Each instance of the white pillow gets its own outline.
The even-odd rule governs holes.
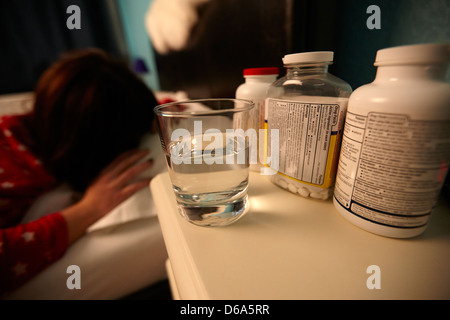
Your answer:
[[[138,219],[156,216],[156,212],[151,194],[149,188],[144,188],[123,202],[109,213],[88,228],[88,232],[106,228]],[[47,214],[59,211],[73,204],[74,192],[68,185],[63,184],[46,193],[37,199],[30,208],[22,221],[25,223],[35,220]],[[142,176],[149,177],[153,177],[167,169],[158,134],[149,134],[144,137],[140,145],[141,149],[149,148],[150,152],[144,161],[151,158],[154,161],[153,166],[143,173]]]

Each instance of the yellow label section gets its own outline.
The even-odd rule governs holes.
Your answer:
[[[327,162],[323,183],[320,185],[307,182],[294,178],[283,173],[278,171],[277,174],[291,180],[301,182],[301,183],[326,189],[330,187],[334,184],[335,180],[335,173],[334,175],[336,165],[338,160],[339,153],[336,149],[337,135],[332,135],[330,139],[330,145],[328,153]],[[264,165],[270,168],[275,171],[275,169],[267,165],[266,159],[267,151],[267,147],[265,147],[265,152],[264,154],[265,158]]]
[[[264,124],[264,138],[263,163],[264,166],[268,167],[267,162],[268,143],[268,125],[266,121]]]
[[[265,101],[268,107],[266,116],[264,144],[264,165],[270,168],[280,176],[309,185],[326,189],[330,188],[334,183],[339,153],[345,107],[337,103],[313,103],[274,99],[269,98]],[[272,145],[270,130],[278,130],[279,145]],[[273,151],[279,154],[279,162],[271,163]]]

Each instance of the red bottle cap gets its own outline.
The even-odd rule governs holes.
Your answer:
[[[244,69],[243,75],[245,76],[260,75],[278,75],[279,73],[279,69],[276,67],[266,67],[262,68],[250,68]]]

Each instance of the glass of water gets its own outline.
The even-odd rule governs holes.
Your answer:
[[[248,210],[247,192],[249,175],[250,147],[256,136],[252,121],[250,117],[250,112],[254,107],[253,101],[234,99],[203,99],[177,102],[157,106],[154,110],[157,116],[160,138],[170,177],[180,213],[187,221],[200,226],[223,226],[231,224],[241,218]]]

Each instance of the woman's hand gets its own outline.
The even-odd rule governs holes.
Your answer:
[[[132,151],[124,153],[120,156],[106,168],[102,171],[95,181],[88,187],[84,196],[80,201],[80,205],[84,206],[87,210],[92,211],[92,214],[101,218],[130,196],[141,189],[148,186],[150,179],[145,179],[136,181],[136,177],[151,166],[151,162],[147,161],[137,164],[135,164],[148,155],[148,151]]]
[[[85,232],[88,227],[108,213],[125,200],[136,192],[149,185],[150,179],[137,179],[138,176],[152,165],[152,161],[141,161],[150,151],[134,150],[125,153],[121,155],[102,171],[93,183],[89,186],[84,195],[79,202],[61,212],[67,223],[69,232],[69,244],[76,240]]]

